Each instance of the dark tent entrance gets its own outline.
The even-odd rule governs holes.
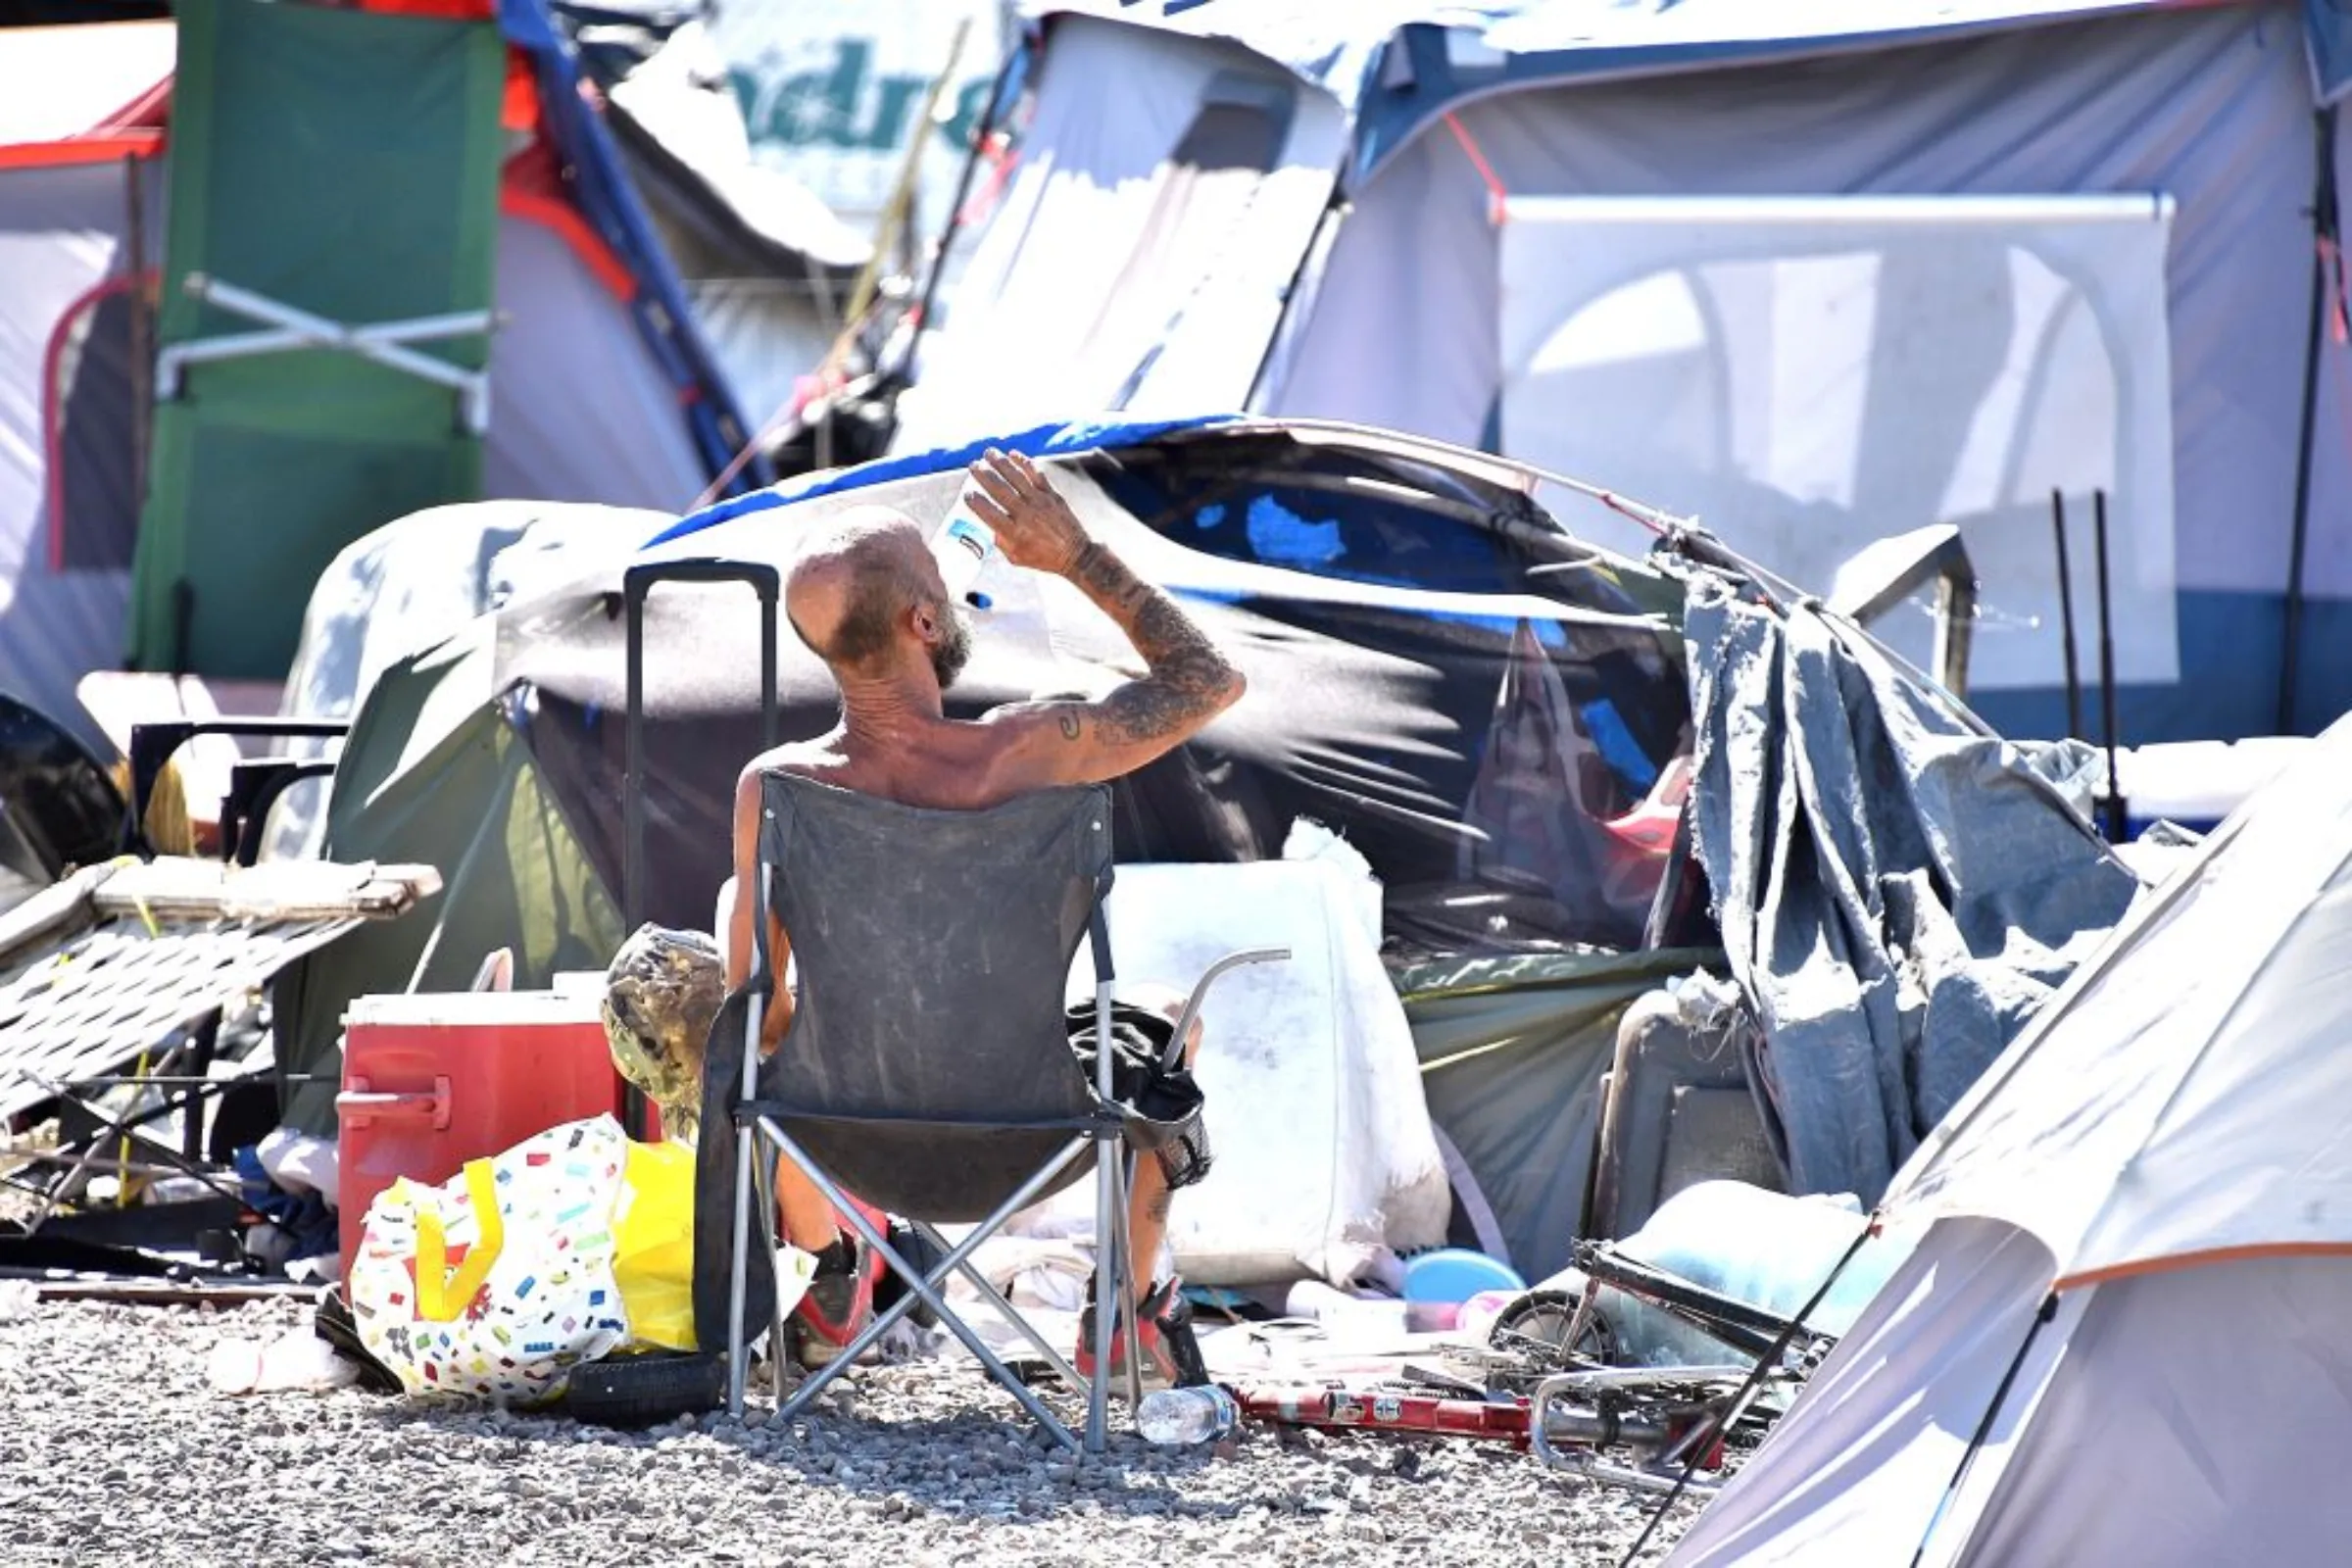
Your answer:
[[[58,320],[45,350],[41,381],[43,445],[48,483],[48,558],[51,570],[128,570],[137,537],[145,431],[151,412],[149,378],[141,372],[139,284],[152,288],[153,273],[142,279],[112,275],[74,300]]]

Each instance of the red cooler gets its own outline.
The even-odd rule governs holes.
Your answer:
[[[556,1124],[621,1111],[623,1086],[614,1069],[599,1013],[601,992],[484,993],[370,996],[355,1000],[346,1015],[342,1093],[338,1096],[341,1254],[347,1270],[370,1200],[400,1177],[437,1185],[457,1175],[468,1160],[496,1154]]]

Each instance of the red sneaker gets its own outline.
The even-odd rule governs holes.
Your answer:
[[[1142,1386],[1147,1392],[1171,1387],[1204,1385],[1208,1380],[1192,1324],[1191,1306],[1181,1294],[1180,1282],[1174,1279],[1155,1284],[1139,1304],[1135,1315],[1140,1323],[1138,1369]],[[1095,1377],[1095,1312],[1092,1291],[1082,1317],[1075,1365],[1082,1377]],[[1110,1354],[1112,1392],[1125,1387],[1128,1327],[1123,1321],[1114,1327]]]

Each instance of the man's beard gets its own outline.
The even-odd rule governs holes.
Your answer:
[[[940,690],[944,693],[953,686],[967,662],[971,652],[972,629],[968,613],[960,606],[944,606],[943,635],[940,641],[929,649],[929,657]]]

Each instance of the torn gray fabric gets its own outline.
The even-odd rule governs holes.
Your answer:
[[[1797,1193],[1849,1193],[1874,1203],[1902,1160],[2121,917],[2140,884],[2067,803],[2062,782],[2082,769],[2082,744],[2028,749],[1973,729],[1866,638],[1811,606],[1769,609],[1703,569],[1688,585],[1686,622],[1696,739],[1692,846],[1710,883],[1731,971],[1759,1013],[1764,1039],[1749,1064]]]

